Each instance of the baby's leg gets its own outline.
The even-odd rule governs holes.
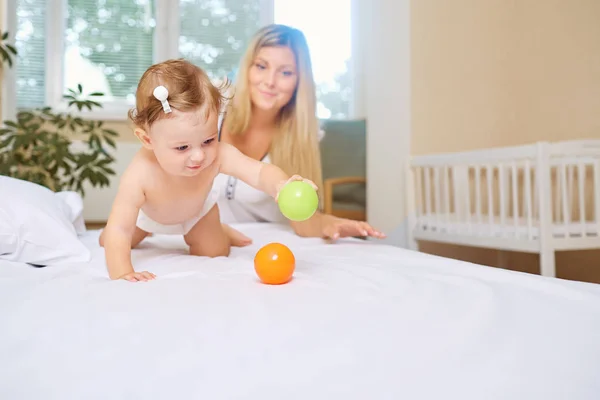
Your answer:
[[[185,241],[190,247],[190,255],[213,257],[224,256],[229,256],[231,246],[229,237],[223,228],[220,219],[219,210],[216,203],[205,216],[204,215],[184,237]]]
[[[132,242],[131,247],[134,248],[146,237],[150,234],[136,226],[135,230],[132,236]],[[100,235],[99,239],[99,243],[101,247],[104,247],[104,238],[105,230],[103,230]]]
[[[131,247],[134,248],[150,234],[136,226],[135,230],[132,236],[132,243]]]

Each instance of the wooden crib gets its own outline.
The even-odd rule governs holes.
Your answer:
[[[515,147],[488,149],[467,152],[416,156],[411,158],[408,170],[408,186],[407,197],[410,245],[415,250],[419,240],[540,254],[540,271],[543,276],[555,277],[555,251],[600,248],[600,139],[552,143],[544,142]]]

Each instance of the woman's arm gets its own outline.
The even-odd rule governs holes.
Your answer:
[[[323,237],[323,228],[332,217],[317,211],[312,217],[307,220],[303,221],[290,221],[292,227],[297,235],[304,237]]]
[[[251,186],[268,194],[276,199],[278,192],[282,185],[290,179],[281,169],[272,164],[263,163],[245,156],[235,147],[226,143],[220,143],[221,167],[220,173],[237,177]],[[297,235],[304,237],[321,237],[335,240],[341,237],[369,236],[383,239],[386,235],[378,231],[365,222],[340,218],[317,211],[312,217],[304,221],[290,221],[292,227]]]
[[[297,222],[291,220],[291,225],[297,235],[304,237],[320,237],[335,240],[341,237],[355,237],[360,236],[365,237],[386,238],[385,234],[374,229],[366,222],[340,218],[327,214],[316,212],[312,217],[305,221]]]
[[[226,143],[219,143],[220,159],[220,172],[237,178],[243,181],[254,188],[270,195],[271,197],[276,198],[280,185],[290,179],[282,170],[274,165],[261,162],[246,156],[235,147]]]
[[[281,188],[287,183],[293,180],[303,180],[309,182],[316,190],[316,185],[311,181],[309,181],[297,175],[290,177],[280,168],[272,164],[262,162],[246,156],[233,146],[226,143],[220,143],[220,153],[221,159],[220,172],[238,178],[254,188],[266,193],[277,200],[278,194]]]

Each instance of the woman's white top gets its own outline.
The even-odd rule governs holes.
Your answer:
[[[281,213],[275,200],[269,195],[250,186],[244,182],[231,176],[223,174],[219,174],[215,179],[213,189],[217,191],[218,195],[217,202],[220,214],[221,222],[226,223],[261,222],[285,222],[286,218]],[[220,140],[223,118],[222,114],[219,119],[219,123],[218,127]],[[268,154],[260,161],[270,163],[270,158]]]
[[[219,207],[221,222],[226,223],[259,222],[285,222],[286,218],[281,213],[275,200],[269,195],[250,186],[244,182],[225,174],[219,174],[215,179],[214,184],[214,188],[218,193],[217,203]],[[261,161],[270,162],[268,155]]]
[[[277,204],[271,196],[250,186],[244,182],[225,174],[219,174],[215,179],[213,188],[218,192],[217,202],[220,213],[221,222],[226,223],[265,222],[287,223],[287,219],[283,215],[279,209]],[[220,137],[223,118],[222,115],[219,119],[219,139]],[[266,163],[270,163],[270,158],[267,154],[261,161]],[[324,132],[320,131],[320,140],[323,136]]]

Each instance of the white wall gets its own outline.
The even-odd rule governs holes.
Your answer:
[[[359,0],[354,0],[355,12],[354,16],[355,36],[354,55],[358,63],[355,75],[361,79],[356,88],[362,95],[363,102],[357,104],[356,114],[367,118],[367,217],[370,224],[388,234],[388,243],[405,247],[405,168],[410,152],[410,135],[411,131],[410,108],[410,0],[373,0],[368,2]]]

